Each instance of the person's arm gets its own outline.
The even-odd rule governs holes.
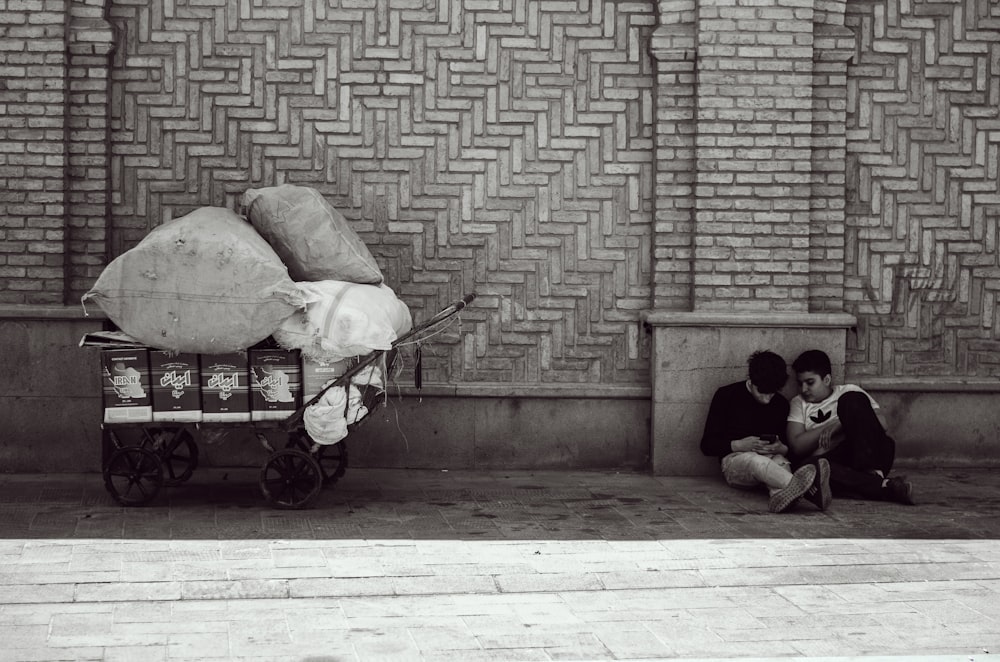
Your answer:
[[[767,455],[774,455],[789,456],[790,448],[787,442],[787,432],[785,423],[790,410],[790,403],[779,393],[774,395],[769,407],[768,432],[776,435],[777,440],[756,452]]]
[[[811,430],[806,430],[803,423],[795,421],[788,421],[787,425],[786,434],[792,454],[796,457],[810,457],[819,450],[822,454],[836,446],[837,434],[841,429],[839,419],[835,419],[822,426]]]
[[[763,443],[756,437],[746,437],[739,439],[731,439],[732,434],[727,424],[728,419],[726,413],[729,408],[723,396],[723,392],[720,388],[715,394],[710,405],[700,446],[702,453],[707,456],[718,457],[723,457],[734,451],[749,450],[755,450]]]

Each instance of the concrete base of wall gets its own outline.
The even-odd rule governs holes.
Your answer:
[[[719,385],[744,378],[746,355],[758,347],[779,348],[788,361],[805,348],[820,347],[832,353],[837,379],[842,379],[844,329],[654,325],[654,395],[639,387],[630,390],[565,387],[530,390],[500,387],[471,389],[430,387],[421,392],[405,389],[349,436],[350,466],[458,469],[648,469],[664,475],[715,474],[715,462],[700,455],[697,446],[711,396]],[[35,307],[30,315],[0,317],[0,375],[0,473],[99,471],[101,462],[101,417],[99,351],[77,347],[82,334],[102,328],[103,319],[50,317]],[[928,382],[913,384],[871,379],[858,381],[881,403],[898,444],[898,463],[903,466],[1000,466],[1000,408],[995,407],[998,387],[994,384]],[[225,435],[203,434],[200,445],[202,464],[209,466],[260,466],[267,454],[250,431],[233,427]]]
[[[772,314],[761,316],[738,314],[653,312],[645,318],[653,333],[652,471],[659,475],[717,475],[718,467],[716,459],[703,457],[698,448],[711,399],[717,387],[746,378],[746,360],[755,349],[770,349],[781,354],[790,364],[801,351],[818,347],[830,355],[835,382],[845,383],[844,357],[848,329],[854,322],[849,315],[794,315]],[[914,382],[892,379],[847,380],[868,389],[886,414],[890,431],[897,442],[897,466],[1000,466],[1000,408],[995,407],[1000,385],[987,382],[973,383],[968,380],[925,380]],[[792,374],[783,392],[790,399],[798,389]]]
[[[536,389],[497,385],[490,388],[477,387],[474,395],[464,395],[455,387],[430,386],[422,391],[404,388],[348,437],[351,466],[474,469],[583,469],[612,468],[643,469],[649,464],[650,404],[646,388],[619,389],[550,387]],[[101,470],[101,391],[99,350],[77,346],[85,332],[102,329],[102,318],[55,319],[37,311],[20,318],[0,318],[0,339],[5,347],[0,356],[0,412],[0,472],[58,472]],[[267,453],[248,428],[232,428],[201,435],[200,463],[210,466],[260,466]]]
[[[897,442],[897,464],[903,466],[926,467],[983,466],[1000,467],[1000,410],[997,390],[982,391],[968,385],[955,385],[948,391],[938,389],[914,391],[911,384],[892,384],[890,380],[857,380],[876,400],[885,413],[890,433]]]

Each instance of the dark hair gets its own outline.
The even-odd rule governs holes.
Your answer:
[[[813,349],[805,351],[798,356],[793,363],[793,368],[796,373],[812,372],[822,377],[832,374],[832,369],[831,362],[827,354],[820,350]]]
[[[779,354],[766,350],[754,352],[748,359],[748,375],[751,382],[761,394],[772,394],[780,390],[786,383],[788,376],[786,362]]]

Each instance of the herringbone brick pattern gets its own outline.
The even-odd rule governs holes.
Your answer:
[[[1000,68],[1000,4],[992,0],[953,0],[937,2],[884,0],[849,3],[846,21],[858,36],[860,55],[849,68],[847,264],[846,294],[849,310],[859,316],[860,332],[848,358],[855,374],[920,377],[948,375],[990,377],[1000,374],[1000,313],[997,309],[1000,271],[996,236],[1000,219]]]
[[[465,317],[464,333],[439,338],[437,355],[424,357],[430,380],[574,383],[640,383],[646,381],[647,363],[638,314],[650,304],[653,94],[647,42],[656,17],[653,2],[435,0],[260,0],[236,2],[115,0],[110,18],[124,37],[112,67],[112,131],[115,250],[122,252],[161,222],[209,204],[235,208],[244,189],[287,182],[317,187],[351,220],[382,265],[388,280],[420,320],[465,292],[476,290],[480,297]]]

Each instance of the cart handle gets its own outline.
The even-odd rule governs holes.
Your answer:
[[[408,340],[414,336],[441,322],[459,312],[463,309],[477,297],[476,293],[471,293],[466,295],[461,299],[454,302],[427,321],[415,326],[408,332],[393,342],[392,347],[394,348]]]

